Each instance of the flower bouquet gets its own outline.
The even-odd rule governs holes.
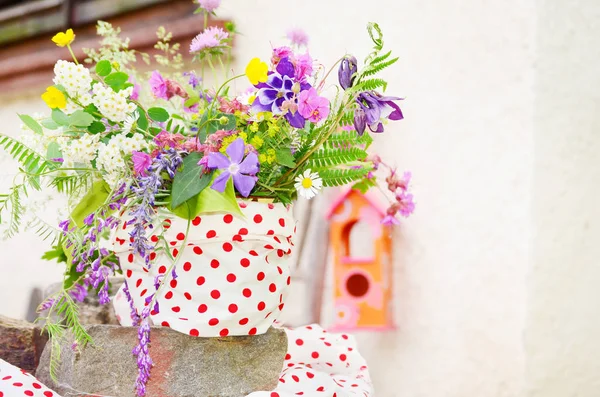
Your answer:
[[[373,76],[398,61],[383,49],[382,34],[377,24],[367,25],[374,47],[360,68],[354,56],[344,55],[328,71],[313,60],[305,48],[306,38],[297,32],[292,35],[292,45],[274,48],[267,63],[256,57],[248,62],[244,74],[232,74],[229,65],[235,26],[209,27],[205,17],[205,29],[191,42],[190,49],[200,70],[182,72],[183,59],[169,33],[159,28],[156,62],[172,72],[144,74],[134,67],[137,58],[150,63],[150,56],[131,50],[113,26],[100,21],[97,28],[102,39],[100,49],[86,49],[88,68],[76,59],[69,44],[76,38],[72,30],[54,35],[53,42],[71,52],[72,61],[59,60],[54,67],[54,82],[41,97],[51,110],[48,116],[19,116],[33,136],[31,145],[0,135],[0,145],[22,164],[17,178],[8,194],[0,196],[0,211],[9,211],[8,235],[18,232],[24,209],[20,200],[31,191],[49,187],[69,198],[70,214],[57,228],[40,221],[37,232],[53,241],[53,249],[44,255],[66,263],[63,289],[42,304],[47,313],[45,327],[56,345],[69,328],[80,346],[91,340],[77,318],[76,302],[92,290],[103,304],[109,303],[109,276],[122,273],[126,280],[119,293],[127,298],[129,315],[123,315],[122,324],[139,326],[139,345],[133,350],[138,362],[137,392],[143,396],[152,365],[148,348],[151,324],[169,327],[192,336],[215,337],[265,333],[283,308],[291,275],[287,262],[293,250],[295,229],[289,206],[299,197],[310,200],[324,188],[348,185],[363,192],[378,185],[375,170],[388,168],[387,187],[395,194],[384,222],[391,225],[397,223],[396,214],[408,216],[414,207],[408,188],[409,174],[400,177],[377,156],[366,153],[374,133],[382,133],[387,121],[403,119],[396,97],[382,96],[387,82]],[[223,84],[207,84],[206,73],[217,73],[216,63],[227,74]],[[328,99],[323,93],[330,73],[337,72],[339,85]],[[245,79],[249,89],[235,94],[231,82]],[[206,2],[201,11],[210,14],[213,2]]]

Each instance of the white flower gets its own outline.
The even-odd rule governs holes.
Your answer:
[[[123,132],[124,132],[128,133],[133,131],[134,127],[136,127],[137,120],[139,116],[137,109],[136,111],[135,111],[131,114],[127,116],[123,123]]]
[[[80,163],[87,164],[96,158],[96,153],[99,143],[100,135],[84,134],[79,139],[65,138],[61,138],[57,139],[62,151],[65,164],[72,165],[76,163]]]
[[[307,199],[310,199],[314,197],[322,187],[322,180],[317,172],[312,172],[308,168],[304,173],[300,175],[295,178],[296,183],[294,185],[299,195]]]
[[[238,102],[242,104],[243,105],[251,106],[256,98],[256,92],[254,91],[248,91],[242,94],[241,94],[236,98]]]
[[[63,86],[70,97],[78,99],[86,107],[91,101],[90,93],[92,80],[89,70],[82,65],[62,60],[60,60],[55,63],[54,70],[55,76],[53,80],[55,84]]]
[[[118,92],[114,92],[110,87],[105,86],[100,83],[94,84],[93,91],[94,95],[92,98],[93,103],[106,118],[113,121],[121,122],[125,120],[129,114],[133,113],[136,109],[136,104],[127,101],[133,91],[133,87],[129,87]]]
[[[100,143],[99,145],[97,161],[96,162],[98,169],[106,171],[102,178],[112,187],[115,187],[124,175],[127,166],[123,158],[132,152],[147,149],[148,143],[140,133],[136,133],[131,137],[127,137],[125,133],[121,133],[111,138],[108,143]]]

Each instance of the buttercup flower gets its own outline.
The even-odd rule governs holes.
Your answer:
[[[291,41],[292,45],[300,46],[304,46],[308,45],[308,40],[309,42],[308,36],[302,29],[296,28],[297,29],[292,29],[287,32],[287,38]]]
[[[58,108],[61,109],[66,107],[66,98],[64,94],[54,86],[51,86],[46,89],[46,92],[41,95],[41,97],[48,106],[52,109]]]
[[[220,192],[224,192],[228,180],[232,177],[235,188],[243,197],[247,197],[256,184],[256,179],[254,175],[259,171],[258,158],[255,152],[249,152],[244,160],[245,145],[242,138],[238,138],[229,145],[226,150],[229,158],[220,153],[209,153],[208,164],[208,168],[215,168],[223,170],[221,174],[215,179],[211,187]]]
[[[313,87],[308,90],[300,92],[298,100],[298,111],[303,117],[315,123],[327,117],[329,113],[329,101],[325,98],[319,96]]]
[[[56,45],[60,47],[64,47],[69,45],[74,41],[75,37],[75,35],[72,29],[69,29],[65,32],[60,32],[53,36],[52,40]]]
[[[252,85],[257,85],[260,83],[264,83],[267,81],[268,73],[268,65],[260,60],[259,58],[253,58],[248,64],[246,68],[245,73]]]
[[[317,172],[312,172],[308,168],[304,173],[300,175],[295,178],[295,187],[299,195],[307,199],[315,197],[318,192],[322,187],[322,180]]]
[[[192,41],[190,45],[190,53],[197,53],[203,51],[215,51],[219,52],[226,44],[225,40],[229,37],[229,34],[222,29],[218,27],[209,27],[201,33],[196,36]]]

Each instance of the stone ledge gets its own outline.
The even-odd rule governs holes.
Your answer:
[[[218,338],[195,338],[166,328],[156,327],[152,329],[150,354],[155,362],[147,388],[147,397],[242,397],[254,391],[273,390],[277,384],[287,350],[287,339],[285,331],[271,328],[265,335]],[[71,349],[72,341],[66,339],[61,348],[62,363],[58,372],[58,384],[52,381],[49,373],[50,343],[44,349],[36,375],[39,380],[63,395],[80,396],[95,394],[123,397],[135,397],[134,383],[137,375],[136,358],[130,353],[137,343],[137,328],[106,325],[94,325],[87,328],[94,341],[94,345],[89,345],[76,352]]]
[[[41,333],[41,330],[33,324],[26,321],[8,318],[0,315],[0,358],[11,364],[16,366],[29,372],[34,372],[47,340],[47,336]]]

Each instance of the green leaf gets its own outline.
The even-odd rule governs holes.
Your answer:
[[[79,228],[83,225],[83,220],[90,214],[94,212],[103,205],[111,192],[111,190],[108,184],[102,180],[94,182],[89,192],[84,196],[80,202],[75,208],[71,214],[71,218]]]
[[[296,165],[295,161],[290,149],[288,148],[283,148],[276,151],[276,159],[278,163],[289,168],[294,168]]]
[[[31,117],[32,116],[19,114],[19,118],[23,121],[23,123],[33,131],[38,134],[41,135],[43,134],[43,130],[40,124]]]
[[[51,142],[48,146],[46,156],[49,160],[62,157],[62,155],[59,144],[56,142]]]
[[[198,123],[199,131],[198,131],[201,142],[204,142],[207,136],[208,136],[219,130],[234,130],[236,127],[236,119],[234,115],[220,113],[212,116],[209,121],[206,112],[202,117]],[[223,117],[227,118],[227,121],[224,125],[220,122]]]
[[[239,207],[235,194],[232,178],[227,183],[225,191],[221,193],[211,188],[204,189],[200,193],[173,210],[171,210],[174,214],[185,219],[192,219],[201,213],[216,212],[221,212],[230,213],[244,217],[244,215]]]
[[[129,77],[126,73],[122,72],[114,72],[105,77],[104,82],[109,86],[115,91],[117,92],[121,90],[123,88],[127,81]]]
[[[169,114],[165,109],[158,107],[153,107],[149,109],[148,110],[148,114],[151,119],[158,122],[164,122],[168,120],[169,118]]]
[[[41,125],[46,128],[51,130],[55,130],[59,128],[59,126],[54,120],[50,119],[45,119],[41,121]]]
[[[65,254],[63,247],[59,244],[60,245],[53,246],[51,250],[45,251],[41,258],[41,259],[46,260],[54,260],[54,259],[59,263],[63,262],[67,262],[67,257]]]
[[[147,130],[148,126],[148,122],[144,109],[138,106],[138,112],[139,116],[137,122],[137,126],[142,129],[145,130]]]
[[[52,120],[56,122],[59,125],[64,126],[68,126],[70,125],[69,121],[69,117],[63,112],[59,109],[53,109],[51,114]]]
[[[190,107],[198,103],[200,99],[198,95],[192,95],[184,102],[184,106],[189,108]]]
[[[88,131],[93,134],[104,132],[106,129],[106,125],[105,127],[104,123],[97,121],[93,121],[88,128]]]
[[[91,125],[93,121],[95,121],[94,117],[82,110],[76,110],[75,112],[70,115],[69,120],[70,124],[75,126],[82,127],[87,127]]]
[[[107,60],[102,60],[97,63],[95,68],[96,72],[99,76],[105,76],[109,75],[112,69],[110,62]]]
[[[213,174],[203,174],[203,167],[197,165],[200,160],[203,156],[201,153],[193,152],[183,159],[182,163],[183,167],[176,173],[173,183],[171,197],[171,209],[176,208],[205,189],[212,180]]]

